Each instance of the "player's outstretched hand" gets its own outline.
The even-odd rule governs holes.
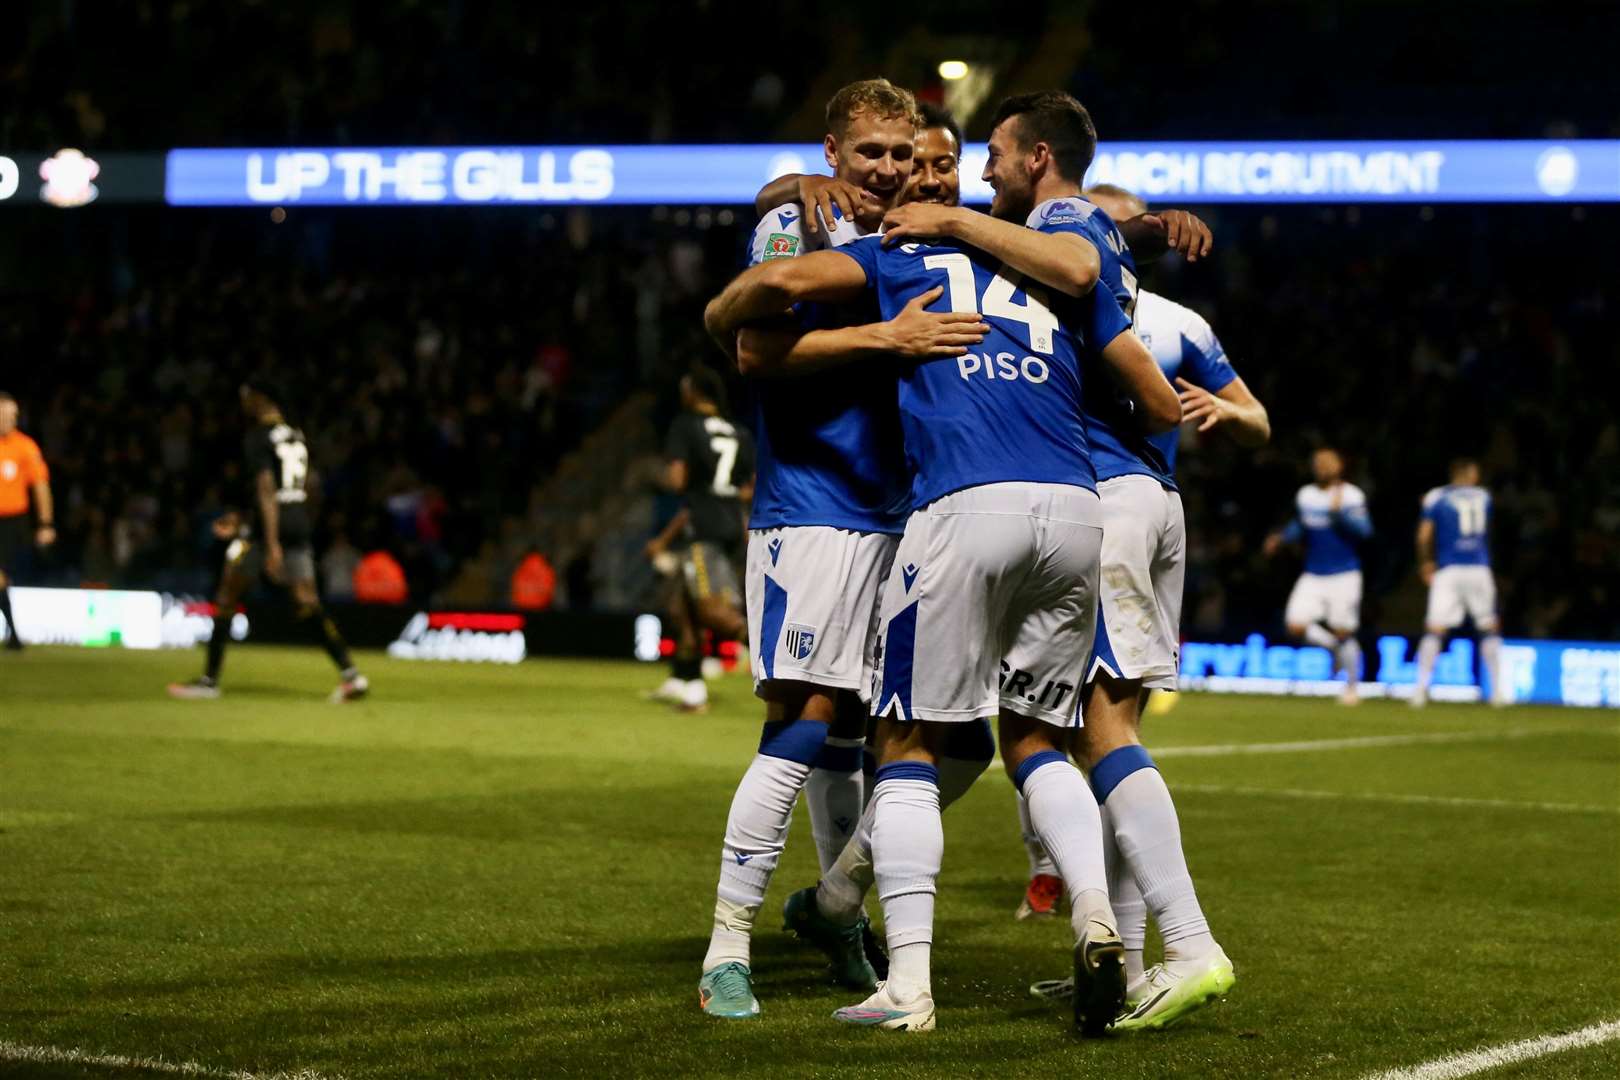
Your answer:
[[[1185,210],[1169,209],[1154,212],[1149,215],[1162,221],[1167,231],[1167,250],[1178,252],[1190,263],[1208,255],[1212,247],[1213,235],[1208,225],[1195,215]]]
[[[1204,433],[1226,420],[1235,418],[1240,413],[1236,405],[1189,382],[1179,376],[1175,381],[1179,391],[1178,395],[1183,409],[1182,422],[1187,423],[1203,418],[1197,430]]]
[[[847,220],[852,219],[862,199],[861,189],[855,185],[835,177],[812,175],[803,175],[799,181],[799,201],[804,208],[806,221],[805,227],[809,233],[819,232],[818,217],[830,228],[836,220],[834,212],[835,207],[840,211],[843,218]]]
[[[977,312],[930,312],[925,309],[944,294],[943,286],[937,286],[911,299],[902,311],[884,325],[890,352],[907,358],[922,359],[960,356],[983,341],[989,327]]]
[[[48,548],[54,544],[57,537],[55,528],[50,525],[41,525],[36,532],[36,546],[42,549]]]
[[[955,216],[962,211],[957,208],[931,203],[916,202],[902,205],[888,211],[883,220],[883,243],[886,248],[907,237],[934,238],[950,235],[950,225]]]
[[[1281,548],[1283,544],[1283,539],[1281,535],[1276,533],[1271,533],[1265,539],[1263,545],[1263,553],[1265,557],[1270,558],[1275,556]]]

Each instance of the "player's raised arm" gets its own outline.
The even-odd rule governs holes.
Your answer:
[[[1200,218],[1188,211],[1176,209],[1151,210],[1140,196],[1116,184],[1098,183],[1085,189],[1084,196],[1108,215],[1125,241],[1138,265],[1154,262],[1170,251],[1177,251],[1191,263],[1208,255],[1213,245],[1212,231]]]
[[[890,245],[906,238],[948,237],[988,253],[1013,269],[1071,297],[1084,296],[1094,288],[1101,272],[1101,258],[1094,244],[1073,233],[1044,233],[969,209],[928,203],[911,203],[890,210],[884,219],[884,245]]]
[[[1191,262],[1208,255],[1213,245],[1213,234],[1207,224],[1188,210],[1171,209],[1143,213],[1115,222],[1138,264],[1152,263],[1174,250]]]
[[[766,184],[756,196],[754,205],[757,216],[763,217],[775,208],[791,203],[798,203],[804,211],[804,226],[807,233],[814,234],[820,231],[820,221],[833,222],[835,207],[844,220],[852,219],[862,199],[861,190],[855,185],[836,177],[795,173],[782,176]]]

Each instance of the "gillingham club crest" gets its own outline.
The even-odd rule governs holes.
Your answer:
[[[787,653],[796,661],[803,661],[809,657],[813,650],[816,639],[816,628],[800,624],[787,624],[785,628],[784,645]]]

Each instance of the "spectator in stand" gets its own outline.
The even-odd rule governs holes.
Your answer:
[[[538,551],[532,549],[519,563],[512,576],[510,600],[513,607],[524,610],[536,611],[548,609],[553,601],[556,585],[556,575],[551,565]]]
[[[387,549],[377,549],[361,559],[354,573],[354,596],[357,601],[363,603],[400,605],[409,600],[409,590],[405,572],[397,559]]]

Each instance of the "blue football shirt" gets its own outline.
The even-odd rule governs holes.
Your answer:
[[[1143,288],[1138,294],[1135,315],[1135,330],[1173,386],[1178,377],[1211,393],[1217,393],[1238,378],[1223,347],[1206,320],[1192,309]],[[1173,475],[1180,436],[1178,429],[1149,437],[1151,442],[1160,452]]]
[[[1174,490],[1173,471],[1158,443],[1140,428],[1131,399],[1120,390],[1101,365],[1100,357],[1092,356],[1086,382],[1085,415],[1097,480],[1106,480],[1125,475],[1147,475]],[[1138,291],[1136,265],[1122,234],[1103,210],[1078,195],[1044,201],[1032,211],[1025,224],[1043,232],[1071,232],[1091,242],[1099,252],[1101,264],[1097,292],[1109,293],[1128,318],[1134,320]],[[1060,301],[1060,308],[1072,301]]]
[[[1292,541],[1303,540],[1305,551],[1305,572],[1314,575],[1330,575],[1361,570],[1358,545],[1372,534],[1372,526],[1365,494],[1354,484],[1342,483],[1338,510],[1333,509],[1334,490],[1312,484],[1302,487],[1296,495],[1296,517],[1284,531],[1284,538]]]
[[[907,474],[898,413],[895,373],[888,367],[848,367],[796,378],[756,380],[752,383],[757,463],[755,490],[749,525],[753,529],[799,526],[824,526],[866,532],[902,533],[909,508]],[[802,211],[795,203],[775,208],[760,221],[752,240],[750,265],[776,258],[791,258],[818,247],[846,245],[862,235],[853,222],[841,220],[832,228],[805,235]],[[802,305],[797,312],[805,331],[878,322],[876,302],[870,300],[849,306]]]
[[[1435,560],[1438,567],[1457,566],[1486,566],[1490,565],[1488,535],[1492,502],[1490,493],[1482,487],[1467,485],[1449,485],[1429,491],[1425,496],[1422,505],[1422,517],[1433,524]]]
[[[886,248],[874,237],[838,248],[862,266],[883,318],[892,318],[913,298],[939,285],[946,290],[929,310],[982,313],[990,329],[985,340],[965,356],[910,363],[901,370],[899,404],[907,461],[912,473],[911,503],[918,508],[963,488],[999,482],[1059,483],[1094,489],[1095,482],[1082,408],[1082,362],[1130,326],[1112,294],[1098,290],[1071,309],[1077,319],[1062,322],[1050,307],[1047,291],[978,250],[946,243],[905,243]]]

